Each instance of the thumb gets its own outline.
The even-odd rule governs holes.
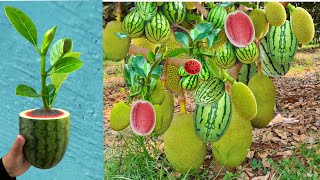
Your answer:
[[[23,136],[22,135],[18,135],[11,149],[10,148],[10,153],[12,153],[12,155],[18,155],[22,153],[23,151],[23,147],[25,143],[25,140]]]

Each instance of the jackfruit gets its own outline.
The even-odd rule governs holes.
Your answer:
[[[162,109],[160,105],[153,105],[154,108],[156,113],[156,124],[154,129],[153,132],[156,132],[160,130],[162,125],[163,119],[163,114]]]
[[[257,107],[257,114],[255,118],[251,120],[251,123],[253,127],[258,128],[263,128],[267,126],[272,119],[273,117],[274,107],[276,103],[276,88],[271,79],[264,75],[258,76],[260,75],[254,75],[249,82],[248,87],[250,88],[256,99]]]
[[[186,173],[190,170],[192,172],[196,172],[204,162],[206,154],[206,144],[201,141],[197,136],[195,132],[193,120],[193,114],[188,114],[180,113],[174,115],[174,118],[172,124],[169,129],[165,132],[164,137],[164,146],[166,157],[172,166],[175,170],[181,173]]]
[[[156,44],[149,41],[145,36],[143,36],[136,38],[132,38],[131,43],[133,45],[147,49],[150,51],[155,52],[155,48],[156,50],[157,46],[160,46],[160,44]]]
[[[118,37],[116,33],[118,32],[125,33],[122,29],[121,26],[121,22],[115,21],[110,21],[106,26],[103,32],[103,43],[102,41],[103,47],[104,60],[118,61],[123,59],[127,54],[129,49],[130,43],[130,39],[129,37],[123,38]]]
[[[231,92],[232,92],[231,96],[233,105],[235,110],[243,119],[251,121],[250,120],[256,117],[257,113],[257,107],[256,100],[251,90],[245,84],[241,82],[237,82],[236,84],[232,85]]]
[[[303,44],[307,44],[311,42],[313,38],[315,33],[315,29],[313,20],[310,14],[304,9],[300,7],[296,7],[298,8],[295,8],[292,14],[291,20],[292,24],[292,30],[297,40]]]
[[[253,23],[255,31],[255,38],[259,40],[260,39],[262,38],[268,33],[269,29],[269,24],[266,18],[266,15],[264,10],[260,9],[254,9],[249,13],[249,17],[250,17]]]
[[[152,101],[153,104],[161,104],[163,101],[165,97],[163,86],[161,82],[161,80],[157,80],[155,89],[154,90],[150,97]]]
[[[179,82],[178,72],[178,68],[176,66],[168,64],[167,67],[166,75],[166,79],[165,86],[171,91],[175,93],[179,93],[180,89]]]
[[[180,48],[180,44],[176,41],[174,32],[172,31],[171,30],[170,35],[168,39],[165,43],[165,44],[167,47],[167,54],[171,52],[171,51],[175,49]],[[165,46],[161,46],[163,47],[159,50],[162,52],[164,51]],[[181,58],[183,59],[184,58],[184,54],[181,55],[176,57]]]
[[[212,148],[212,152],[215,160],[221,164],[227,167],[232,168],[239,166],[246,158],[249,149],[250,149],[252,141],[252,131],[251,124],[249,120],[239,116],[238,112],[233,110],[230,124],[227,130],[223,136],[217,141],[211,144]]]
[[[186,9],[191,10],[196,9],[195,4],[195,2],[185,2],[186,8]]]
[[[165,97],[163,103],[162,102],[161,107],[163,114],[163,118],[162,125],[160,130],[155,133],[158,135],[163,134],[170,126],[172,121],[174,109],[174,102],[173,97],[169,92],[165,92]]]
[[[120,131],[124,129],[129,126],[130,122],[130,115],[131,107],[123,102],[118,102],[120,103],[115,104],[111,112],[110,119],[110,126],[113,130],[118,131]]]
[[[226,30],[222,29],[221,30],[218,34],[218,39],[212,47],[215,51],[216,50],[222,47],[227,41],[227,37],[225,33],[225,31]]]
[[[266,18],[270,24],[270,25],[275,26],[280,26],[284,24],[286,19],[286,13],[285,9],[281,3],[277,2],[268,2],[266,5]]]

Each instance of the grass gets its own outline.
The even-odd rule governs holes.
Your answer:
[[[124,72],[124,62],[122,61],[116,62],[108,61],[104,61],[103,65],[104,71],[102,72],[104,72],[103,76],[104,80],[105,78],[116,77],[122,77]]]

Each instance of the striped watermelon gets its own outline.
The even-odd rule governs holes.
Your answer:
[[[184,90],[193,90],[197,87],[198,83],[198,75],[187,75],[189,76],[182,77],[179,82],[179,86]]]
[[[196,89],[193,96],[196,104],[198,104],[202,106],[211,106],[217,102],[224,94],[225,90],[225,84],[221,79],[217,77],[214,77],[210,79],[210,80],[202,82]]]
[[[189,74],[185,71],[184,66],[185,65],[181,65],[178,70],[178,75],[181,76],[188,76]]]
[[[253,41],[252,43],[245,47],[236,48],[236,56],[239,61],[245,64],[249,64],[257,60],[259,56],[259,52],[257,47],[255,43]]]
[[[211,78],[212,76],[213,78],[213,73],[210,67],[209,66],[207,61],[201,61],[202,66],[201,70],[199,74],[199,78],[204,81],[205,81]]]
[[[222,29],[224,27],[224,23],[227,16],[227,12],[224,7],[218,6],[216,6],[212,8],[209,12],[207,16],[207,21],[212,23],[213,24],[213,28],[216,29]]]
[[[228,41],[227,41],[224,46],[215,51],[214,58],[215,63],[221,68],[226,69],[230,68],[231,67],[235,64],[236,60],[235,49],[233,45]]]
[[[163,13],[169,21],[171,23],[180,24],[185,20],[186,14],[186,10],[185,3],[183,2],[165,2],[163,6]]]
[[[206,143],[211,143],[216,141],[222,137],[222,136],[226,131],[229,125],[231,119],[232,111],[232,105],[230,96],[225,92],[223,96],[221,97],[219,101],[212,106],[206,106],[196,105],[195,111],[194,114],[194,121],[196,133],[198,137]]]
[[[166,18],[162,13],[158,13],[150,20],[152,21],[147,22],[146,26],[145,27],[145,34],[148,40],[154,43],[158,43],[157,44],[166,42],[168,39],[170,35],[170,26],[169,22]]]
[[[238,81],[243,83],[247,85],[249,81],[253,76],[257,74],[257,66],[255,62],[254,62],[250,64],[243,64],[240,70],[238,77]]]
[[[32,166],[42,169],[48,169],[53,167],[59,163],[62,159],[67,149],[68,142],[70,129],[70,116],[69,112],[58,109],[51,109],[57,111],[62,114],[51,116],[34,116],[33,113],[36,110],[27,110],[20,113],[19,118],[19,124],[20,134],[23,135],[26,140],[26,142],[23,149],[25,157]]]
[[[123,20],[122,25],[122,30],[126,31],[128,33],[129,37],[139,37],[144,33],[145,21],[142,19],[137,11],[138,10],[134,10],[130,12],[129,12]]]
[[[268,47],[267,37],[264,37],[264,38],[260,40],[260,47],[261,63],[262,71],[266,76],[273,77],[279,77],[283,76],[289,71],[290,67],[290,63],[281,65],[277,63],[271,59]]]
[[[136,2],[136,7],[137,11],[142,19],[146,21],[149,21],[150,20],[156,15],[157,11],[157,4],[154,2]]]
[[[291,24],[287,19],[284,24],[281,26],[272,26],[267,36],[268,36],[268,46],[271,59],[275,62],[279,64],[285,65],[292,61],[297,49],[298,43],[297,38],[293,35]]]

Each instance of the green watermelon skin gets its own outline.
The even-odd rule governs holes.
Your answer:
[[[184,90],[193,90],[197,87],[198,83],[198,75],[187,75],[189,76],[185,76],[181,78],[179,82],[179,86]]]
[[[275,78],[283,76],[290,70],[290,63],[286,64],[282,64],[282,65],[275,62],[271,59],[268,47],[267,37],[264,37],[264,38],[260,40],[260,51],[261,63],[262,73],[269,77],[273,77]]]
[[[214,61],[220,68],[227,69],[231,67],[235,64],[236,60],[235,48],[234,47],[231,43],[227,41],[224,46],[215,51],[214,57]]]
[[[292,29],[290,21],[286,20],[286,22],[281,26],[273,26],[271,27],[267,36],[268,38],[268,46],[271,59],[275,62],[281,65],[284,65],[289,63],[292,61],[295,54],[298,46],[298,42],[292,31]]]
[[[214,76],[212,71],[210,67],[209,66],[207,61],[201,61],[202,66],[201,70],[199,74],[199,78],[204,81],[208,80]]]
[[[203,142],[207,143],[211,143],[216,141],[220,139],[226,131],[230,123],[232,112],[231,98],[230,97],[226,92],[217,103],[212,106],[204,106],[196,105],[195,111],[194,114],[194,118],[195,130],[197,135]]]
[[[19,117],[19,124],[20,134],[23,135],[26,140],[23,150],[25,157],[32,166],[42,169],[48,169],[53,167],[59,163],[62,159],[67,149],[68,142],[70,130],[70,115],[60,119],[39,119]]]
[[[259,56],[259,52],[257,47],[255,43],[253,41],[252,43],[245,47],[241,48],[236,48],[236,56],[239,61],[245,64],[249,64],[252,63],[257,60]]]
[[[138,13],[142,19],[142,20],[147,21],[151,20],[156,14],[157,12],[157,6],[155,2],[136,2],[136,8]]]
[[[170,35],[170,24],[169,22],[164,15],[160,12],[159,12],[149,21],[146,23],[145,30],[145,34],[147,38],[150,42],[156,43],[158,44],[163,43],[167,41]]]
[[[129,13],[129,14],[124,17],[122,24],[122,30],[123,30],[128,33],[129,37],[139,37],[144,33],[145,21],[142,19],[137,11],[138,10],[134,10],[130,12]]]
[[[186,14],[186,10],[185,3],[183,2],[165,2],[163,6],[163,13],[167,19],[168,19],[170,23],[180,24],[185,20]]]
[[[224,27],[224,23],[227,16],[227,12],[224,7],[218,6],[216,6],[212,8],[209,12],[207,18],[208,22],[211,22],[213,24],[213,28],[216,29],[222,29]]]
[[[255,62],[254,62],[250,64],[243,64],[240,70],[238,78],[238,81],[244,83],[244,84],[248,85],[249,81],[252,77],[258,73],[257,70],[257,66]]]
[[[225,91],[225,84],[221,79],[217,77],[214,77],[210,79],[210,80],[202,82],[196,89],[194,92],[194,99],[196,104],[203,106],[211,106],[217,102],[218,102],[220,98],[224,95]]]
[[[178,75],[180,76],[184,76],[182,77],[187,76],[190,75],[185,71],[184,66],[185,65],[181,65],[178,70]]]

